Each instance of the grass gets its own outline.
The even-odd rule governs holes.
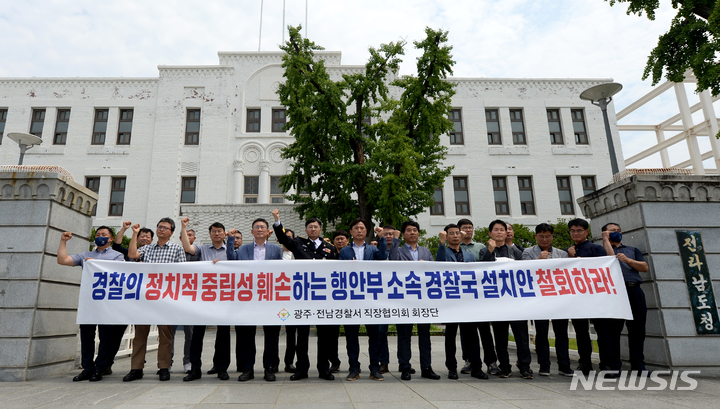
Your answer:
[[[444,335],[443,329],[431,323],[430,328],[430,336],[440,336]],[[397,335],[397,330],[395,324],[389,324],[388,335],[393,336]],[[359,331],[359,336],[366,336],[367,334],[365,326],[361,324]],[[344,336],[345,335],[344,326],[341,325],[339,335]],[[413,324],[413,330],[412,335],[417,335],[417,326]]]
[[[578,348],[576,339],[570,338],[569,341],[569,349],[573,350],[577,350]],[[598,345],[596,340],[592,340],[593,348],[593,352],[598,353],[599,351]],[[555,339],[551,338],[549,338],[549,343],[550,347],[555,347]],[[508,335],[509,341],[515,342],[514,336],[510,335]]]

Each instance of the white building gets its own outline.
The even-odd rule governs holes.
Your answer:
[[[280,130],[284,123],[284,110],[274,92],[282,77],[281,52],[220,52],[218,66],[159,66],[156,78],[0,78],[0,132],[36,132],[45,142],[27,152],[24,165],[59,165],[69,170],[76,180],[99,194],[95,225],[119,226],[124,219],[150,226],[167,215],[178,219],[183,203],[210,205],[202,221],[196,218],[200,240],[205,238],[206,221],[229,220],[227,212],[234,213],[232,224],[259,214],[270,218],[268,209],[284,201],[275,180],[288,172],[289,164],[279,156],[282,148],[292,141],[288,133]],[[417,219],[432,235],[449,223],[467,216],[479,227],[496,218],[531,226],[541,222],[583,216],[574,199],[609,182],[612,176],[601,110],[578,97],[583,90],[611,79],[518,79],[452,78],[458,84],[451,115],[459,132],[442,138],[449,148],[447,163],[456,167],[436,196],[436,205]],[[19,157],[19,147],[6,137],[0,146],[0,165],[14,165]],[[320,52],[333,75],[360,69],[355,66],[341,66],[341,52]],[[612,104],[608,109],[620,169],[624,168]],[[229,225],[235,227],[249,230],[249,226]],[[301,227],[295,219],[292,227]],[[249,215],[239,218],[237,212]]]

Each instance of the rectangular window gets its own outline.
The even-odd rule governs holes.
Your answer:
[[[129,145],[130,143],[132,129],[133,117],[133,109],[120,109],[120,116],[118,130],[117,145]]]
[[[582,177],[583,195],[587,195],[597,190],[594,176],[590,176],[586,177]]]
[[[196,197],[196,177],[182,177],[181,182],[181,203],[195,203]]]
[[[95,111],[94,128],[93,126],[92,145],[104,145],[105,141],[107,127],[108,115],[109,109],[96,109]]]
[[[272,132],[284,132],[283,129],[286,123],[286,109],[272,109]]]
[[[433,200],[434,201],[433,205],[430,209],[430,215],[444,215],[443,190],[441,186],[436,186],[434,191]]]
[[[112,180],[110,202],[110,206],[108,216],[122,216],[123,212],[126,181],[126,177],[113,177]]]
[[[99,193],[100,177],[86,177],[86,182],[85,186],[90,190],[96,193]],[[97,204],[93,207],[92,211],[91,216],[96,216]]]
[[[449,118],[453,125],[453,131],[449,134],[450,138],[450,144],[459,145],[464,144],[463,132],[462,127],[462,118],[461,109],[452,109],[449,114]]]
[[[564,144],[563,137],[561,127],[560,117],[560,113],[558,109],[548,109],[547,112],[548,124],[551,144]]]
[[[6,109],[0,109],[0,144],[2,144],[2,140],[3,138],[5,125],[7,118],[7,114],[8,110]]]
[[[502,145],[499,123],[498,109],[489,109],[485,111],[487,131],[488,137],[488,143],[491,145]]]
[[[284,203],[284,198],[285,192],[281,189],[280,182],[280,176],[271,176],[271,186],[270,193],[271,203]]]
[[[509,208],[507,188],[506,181],[506,177],[493,177],[492,180],[495,205],[495,210],[497,215],[509,215]]]
[[[570,182],[570,177],[557,177],[557,185],[558,189],[559,199],[561,210],[561,214],[568,215],[574,214],[571,185]]]
[[[532,177],[518,177],[519,192],[521,207],[521,213],[524,215],[534,215],[535,213],[534,198],[532,184]]]
[[[200,109],[188,109],[186,119],[186,126],[185,145],[199,145],[200,114]]]
[[[244,203],[258,203],[258,196],[259,176],[244,176]]]
[[[513,139],[513,144],[526,144],[522,109],[510,109],[511,127]]]
[[[588,144],[588,140],[587,135],[584,118],[584,113],[582,109],[572,109],[571,113],[573,124],[573,129],[575,137],[575,144]]]
[[[456,215],[470,215],[469,198],[467,177],[453,177],[454,195],[456,210]]]
[[[70,109],[59,109],[57,112],[57,116],[56,125],[53,144],[58,145],[65,145],[66,143],[68,126],[69,122],[70,114]]]
[[[260,132],[260,127],[261,109],[247,109],[246,132]]]
[[[29,133],[42,138],[42,133],[44,124],[45,114],[46,109],[33,109],[32,114],[32,120],[30,129]]]

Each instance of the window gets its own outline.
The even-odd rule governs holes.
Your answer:
[[[493,177],[492,180],[495,205],[495,210],[497,215],[509,215],[509,207],[507,190],[506,179],[505,177]]]
[[[185,145],[199,145],[200,114],[200,109],[187,109],[186,124]]]
[[[560,119],[560,114],[558,109],[548,109],[547,112],[548,124],[551,144],[564,144],[562,133]]]
[[[286,109],[272,109],[272,132],[284,132],[283,129],[286,123]]]
[[[42,134],[45,116],[45,109],[33,109],[32,114],[32,120],[29,134],[30,133],[41,138]]]
[[[108,115],[109,109],[95,109],[95,116],[92,139],[91,143],[94,145],[104,145],[105,141],[107,127]]]
[[[584,114],[582,109],[572,109],[571,113],[573,124],[573,128],[575,139],[576,144],[588,144],[588,140],[586,130],[584,119]]]
[[[430,209],[430,215],[444,215],[443,191],[441,186],[436,186],[434,191],[433,200],[434,201],[433,205]]]
[[[120,116],[118,130],[117,145],[129,145],[131,136],[133,116],[133,109],[120,109]]]
[[[513,139],[513,144],[526,144],[524,127],[523,120],[523,114],[521,109],[510,109],[511,127]]]
[[[61,109],[57,111],[57,116],[55,132],[54,137],[53,144],[60,145],[65,145],[66,143],[68,126],[69,122],[70,114],[70,109]]]
[[[462,120],[461,109],[452,109],[449,114],[449,118],[453,125],[453,131],[449,134],[450,138],[450,144],[460,145],[464,144],[463,134],[462,127]]]
[[[521,209],[521,213],[524,215],[534,215],[535,213],[534,198],[532,186],[532,177],[518,177],[519,193],[520,197]]]
[[[565,214],[570,215],[574,214],[571,188],[570,181],[570,177],[557,177],[557,185],[558,189],[559,199],[561,210],[561,214]]]
[[[271,176],[271,186],[270,193],[271,203],[284,203],[284,198],[285,192],[281,189],[280,182],[280,176]]]
[[[122,216],[123,212],[126,181],[126,177],[113,177],[112,180],[110,202],[110,207],[109,211],[108,216]]]
[[[92,191],[96,193],[100,193],[99,192],[100,177],[86,177],[86,180],[85,187]],[[93,207],[92,211],[91,216],[96,216],[97,204]]]
[[[181,188],[181,203],[195,203],[196,197],[196,177],[182,177]]]
[[[259,176],[244,176],[244,203],[258,203],[258,194]]]
[[[498,145],[502,144],[499,124],[498,109],[493,109],[491,110],[487,110],[485,111],[487,131],[488,135],[488,143],[491,145]]]
[[[454,194],[456,210],[456,215],[470,215],[469,200],[468,188],[467,183],[467,177],[454,177],[453,180],[454,190]]]
[[[5,125],[7,118],[7,109],[0,109],[0,144],[2,144],[2,140],[3,138]]]
[[[260,123],[261,113],[260,109],[247,109],[247,113],[246,132],[260,132]]]
[[[586,177],[582,177],[583,195],[587,195],[597,190],[594,176],[590,176]]]

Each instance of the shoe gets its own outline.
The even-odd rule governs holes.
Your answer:
[[[82,372],[74,377],[73,378],[73,382],[88,380],[93,376],[94,372],[93,372],[89,370],[83,370]]]
[[[254,370],[252,369],[246,371],[245,372],[244,370],[238,378],[238,381],[244,382],[249,380],[254,379]]]
[[[161,369],[160,368],[159,379],[161,381],[166,381],[170,380],[170,376],[169,369],[165,368]]]
[[[577,370],[582,372],[585,376],[588,376],[591,370],[592,372],[593,368],[591,364],[579,364],[579,367],[578,365]]]
[[[408,370],[404,371],[402,371],[401,376],[401,380],[405,380],[407,381],[411,380],[411,372]]]
[[[279,368],[278,366],[274,366],[273,369],[273,373],[277,373],[279,372]]]
[[[505,369],[507,370],[500,369],[499,375],[499,378],[507,378],[511,377],[512,373],[511,369]]]
[[[523,379],[533,379],[533,372],[531,369],[527,368],[519,368],[520,374]]]
[[[408,371],[412,374],[415,374],[416,372],[416,370],[415,369],[411,367]],[[403,371],[399,368],[398,367],[398,372],[402,372]]]
[[[377,381],[384,381],[384,378],[380,371],[375,371],[370,373],[370,379]]]
[[[287,365],[285,365],[284,370],[285,372],[292,373],[296,373],[297,370],[295,366],[291,364]]]
[[[548,366],[541,366],[539,373],[540,376],[549,376],[550,374],[550,367]]]
[[[448,379],[452,379],[455,380],[459,379],[459,377],[456,369],[450,369],[448,372]]]
[[[200,379],[202,376],[202,371],[198,370],[199,371],[193,371],[191,370],[182,380],[185,382],[194,381],[192,380]]]
[[[303,379],[308,378],[308,373],[306,372],[295,372],[290,378],[291,381],[295,381]]]
[[[355,370],[351,370],[346,379],[349,381],[353,381],[358,380],[360,376],[359,371]]]
[[[572,377],[574,376],[574,372],[569,366],[567,367],[563,367],[559,368],[558,373],[563,376]]]
[[[218,372],[218,370],[213,366],[209,371],[208,369],[207,374],[211,375],[213,374],[217,374]]]
[[[478,379],[482,379],[486,380],[488,379],[488,375],[480,369],[481,370],[473,371],[471,372],[471,376]]]
[[[192,364],[190,363],[184,365],[184,369],[185,373],[190,373],[192,370]]]
[[[620,376],[619,371],[606,370],[609,372],[604,374],[604,378],[607,379],[615,379],[619,377]]]
[[[265,369],[264,374],[264,380],[269,382],[273,382],[276,381],[275,368],[276,367],[269,367]]]
[[[435,373],[431,367],[430,367],[423,369],[421,372],[421,377],[434,380],[438,380],[442,378],[441,377]]]
[[[98,369],[96,369],[89,379],[90,382],[94,382],[101,381],[103,377],[103,371]]]
[[[123,377],[123,381],[126,382],[142,379],[144,374],[142,369],[131,369],[129,373]]]
[[[390,372],[387,364],[382,364],[381,363],[379,372],[382,374]]]
[[[488,371],[488,372],[490,375],[494,375],[496,376],[500,374],[500,370],[495,362],[492,363],[487,365]]]
[[[332,373],[326,372],[328,373],[321,373],[319,374],[319,378],[331,381],[335,379],[334,375]]]
[[[464,374],[470,374],[472,371],[471,364],[469,360],[465,360],[465,363],[461,370],[461,373]]]
[[[106,368],[105,369],[102,374],[103,375],[111,375],[113,373],[112,368],[111,366]]]
[[[340,365],[338,364],[339,365],[334,365],[330,366],[329,371],[329,373],[339,373],[339,369]]]
[[[229,380],[229,375],[227,371],[226,370],[222,370],[217,373],[217,377],[221,380],[224,381]]]

